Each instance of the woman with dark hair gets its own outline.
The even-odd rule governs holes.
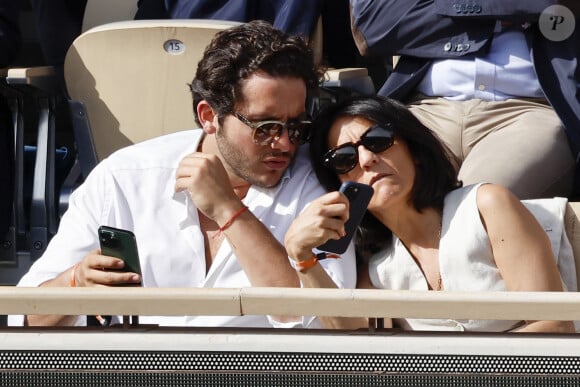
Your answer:
[[[374,193],[355,239],[359,263],[358,287],[401,290],[526,291],[563,291],[563,286],[548,237],[532,213],[508,189],[492,184],[479,184],[462,187],[456,176],[455,160],[433,132],[423,125],[401,103],[378,96],[352,98],[327,108],[316,119],[311,146],[311,157],[316,174],[329,193],[310,204],[286,233],[285,244],[289,256],[297,262],[301,279],[303,284],[310,287],[333,287],[332,283],[318,265],[301,264],[312,256],[312,249],[330,239],[337,239],[344,235],[344,223],[348,215],[348,200],[336,191],[342,182],[350,180],[372,186]],[[573,322],[545,321],[514,321],[427,319],[396,319],[394,324],[408,330],[533,331],[574,332]],[[350,328],[368,325],[365,319],[337,318],[322,318],[327,327]]]

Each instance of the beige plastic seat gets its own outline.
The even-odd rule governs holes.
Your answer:
[[[97,161],[101,160],[119,148],[164,134],[195,127],[191,95],[188,84],[193,80],[197,64],[204,50],[216,32],[238,24],[234,22],[207,20],[140,20],[111,23],[90,29],[76,39],[69,50],[65,62],[65,78],[67,90],[71,99],[81,101],[85,107]]]

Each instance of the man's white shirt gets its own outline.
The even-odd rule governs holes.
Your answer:
[[[222,243],[209,270],[206,275],[204,240],[200,229],[197,209],[186,192],[175,192],[175,175],[180,160],[185,156],[196,151],[203,134],[203,130],[197,129],[166,135],[119,150],[103,161],[93,170],[86,180],[70,197],[68,209],[61,221],[58,232],[51,241],[42,257],[36,261],[17,286],[37,286],[55,277],[77,263],[90,251],[98,248],[97,228],[102,225],[131,230],[136,234],[144,287],[236,288],[252,286],[226,240]],[[277,240],[283,243],[285,233],[294,219],[309,202],[325,193],[312,170],[306,146],[302,146],[290,168],[286,171],[278,185],[272,188],[251,187],[242,201],[256,217],[262,221]],[[140,316],[140,322],[168,326],[240,326],[263,327],[280,326],[268,316]],[[339,258],[320,261],[338,287],[354,288],[356,284],[356,272],[353,245]],[[291,326],[320,327],[318,319],[304,316],[303,321]],[[24,316],[9,316],[9,325],[22,325]],[[85,322],[84,317],[78,317],[76,324],[82,326]]]

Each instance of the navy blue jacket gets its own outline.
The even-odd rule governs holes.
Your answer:
[[[580,21],[575,13],[576,27],[571,37],[559,42],[548,39],[542,35],[537,23],[541,12],[550,5],[567,1],[541,0],[351,0],[353,32],[357,46],[363,55],[377,55],[389,58],[394,55],[401,55],[399,63],[380,90],[379,94],[402,100],[410,96],[434,59],[458,58],[486,54],[497,20],[520,24],[527,23],[526,33],[536,73],[543,91],[564,125],[573,151],[577,159],[580,152],[580,36]],[[577,13],[577,0],[570,0],[570,7]]]
[[[288,33],[309,36],[314,29],[321,11],[321,0],[140,0],[136,19],[166,18],[179,19],[212,19],[227,20],[243,22],[260,19],[270,22],[273,26]]]

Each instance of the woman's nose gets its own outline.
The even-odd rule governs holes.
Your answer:
[[[357,150],[358,152],[358,162],[361,167],[363,169],[373,164],[377,161],[377,156],[374,152],[370,151],[365,147],[363,145],[359,145]]]

